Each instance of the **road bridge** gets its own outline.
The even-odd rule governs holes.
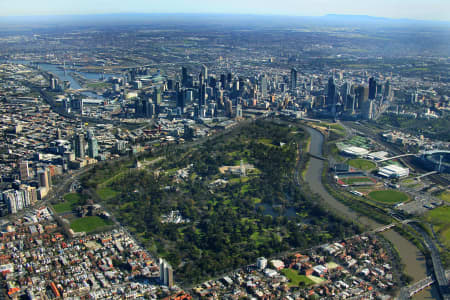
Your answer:
[[[312,157],[320,160],[327,161],[328,159],[324,157],[310,153],[309,151],[308,154]]]
[[[402,300],[408,299],[412,297],[421,291],[436,282],[433,276],[429,276],[411,285],[405,287],[401,289],[400,293],[397,299]],[[450,269],[445,271],[445,273],[447,280],[450,280]],[[448,297],[446,298],[443,299],[448,299]]]
[[[410,224],[415,230],[421,234],[424,240],[424,243],[430,252],[432,261],[434,274],[436,279],[439,289],[441,295],[444,300],[450,300],[449,281],[444,270],[440,254],[433,240],[421,227]]]
[[[414,178],[417,180],[418,180],[427,176],[439,173],[438,171],[432,171],[418,176],[416,177]]]
[[[387,161],[399,158],[410,156],[414,156],[418,154],[419,153],[409,153],[407,154],[403,154],[387,158],[385,158],[381,160],[377,161],[378,163]]]
[[[383,232],[392,228],[397,225],[402,224],[407,224],[414,221],[414,220],[409,219],[396,223],[392,223],[382,227],[377,228],[371,231],[377,233]]]

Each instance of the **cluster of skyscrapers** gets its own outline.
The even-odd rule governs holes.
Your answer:
[[[351,117],[355,118],[359,117],[363,119],[375,119],[387,108],[392,96],[392,91],[389,79],[383,84],[378,84],[375,79],[371,77],[368,85],[362,84],[352,84],[351,82],[345,81],[339,87],[333,77],[330,77],[327,86],[327,93],[325,97],[318,97],[314,106],[318,108],[325,108],[328,113],[332,116],[335,117],[339,115],[343,117]]]
[[[24,161],[19,164],[20,177],[21,181],[18,180],[13,184],[11,189],[4,190],[0,194],[1,206],[7,206],[1,210],[11,213],[16,213],[21,210],[34,204],[38,200],[44,198],[48,193],[52,183],[49,169],[42,169],[37,171],[37,175],[38,183],[23,184],[22,182],[26,182],[31,179],[28,161]]]

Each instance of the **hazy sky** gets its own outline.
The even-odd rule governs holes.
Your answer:
[[[12,0],[0,0],[0,15],[6,16],[29,15],[70,14],[125,13],[225,13],[248,14],[274,14],[283,15],[316,16],[328,14],[358,14],[394,18],[403,18],[450,21],[450,0],[269,0],[133,0]]]

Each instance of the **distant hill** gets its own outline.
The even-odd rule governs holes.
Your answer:
[[[278,27],[305,26],[309,25],[320,26],[356,25],[361,26],[365,25],[372,26],[376,24],[383,25],[396,25],[400,26],[413,24],[429,26],[430,25],[449,26],[450,22],[428,21],[405,19],[394,19],[364,15],[349,15],[331,14],[317,17],[299,16],[273,15],[227,14],[158,14],[136,13],[121,13],[119,14],[67,15],[17,16],[4,16],[0,18],[0,26],[5,27],[11,26],[16,27],[39,25],[51,26],[58,25],[81,26],[110,25],[148,25],[152,24],[163,25],[196,25],[200,24],[207,25],[233,26],[244,27]]]

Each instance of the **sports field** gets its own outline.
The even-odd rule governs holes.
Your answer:
[[[393,190],[381,190],[379,191],[373,191],[369,193],[369,197],[373,200],[377,202],[388,204],[394,204],[407,201],[409,199],[408,195],[402,192]]]
[[[368,184],[372,184],[376,183],[375,181],[367,177],[349,177],[345,178],[342,178],[341,181],[345,184],[349,185]]]
[[[371,170],[376,168],[376,164],[374,162],[364,159],[353,159],[348,161],[348,164],[352,167],[362,170],[366,171]]]

